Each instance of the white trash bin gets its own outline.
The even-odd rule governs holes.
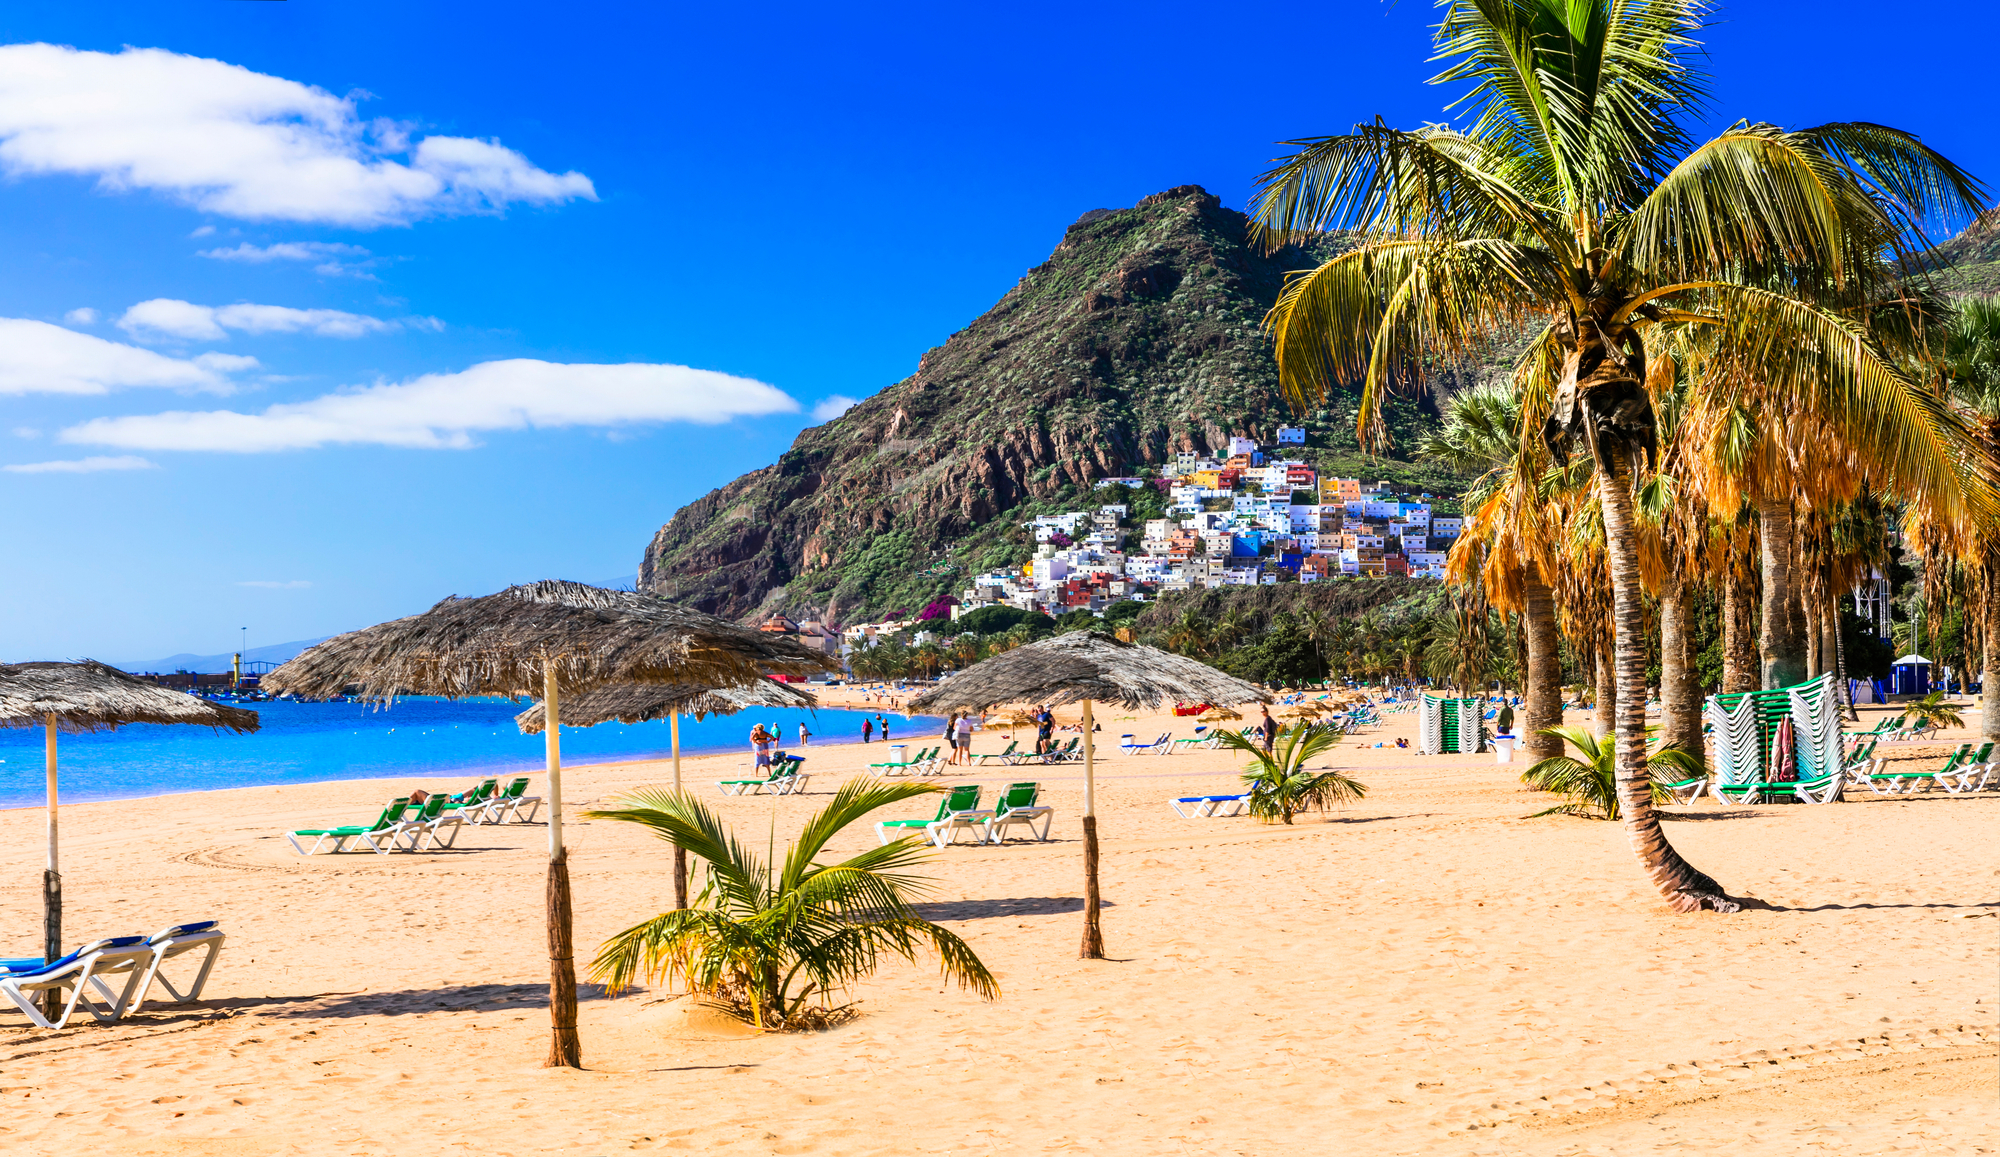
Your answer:
[[[1502,764],[1511,763],[1516,736],[1511,735],[1495,735],[1491,740],[1496,756],[1496,762]]]
[[[892,744],[890,748],[890,763],[903,763],[908,761],[908,746],[904,744]]]

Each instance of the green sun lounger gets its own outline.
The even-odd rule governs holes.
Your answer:
[[[1947,759],[1941,767],[1930,771],[1878,772],[1869,773],[1867,777],[1871,790],[1880,795],[1912,794],[1923,786],[1928,779],[1941,785],[1966,762],[1974,750],[1970,742],[1960,745]]]
[[[1960,794],[1984,789],[1992,771],[1992,755],[1995,743],[1989,741],[1974,751],[1955,768],[1940,772],[1933,777],[1937,785],[1949,793]]]
[[[1020,741],[1010,741],[1005,751],[997,753],[989,753],[973,755],[972,758],[978,760],[981,766],[985,765],[987,761],[998,760],[1005,765],[1012,765]]]
[[[395,799],[385,807],[372,825],[339,827],[331,829],[300,829],[286,833],[286,838],[299,854],[308,856],[318,854],[343,852],[349,843],[358,839],[368,843],[371,849],[386,854],[387,849],[377,846],[375,837],[378,833],[386,839],[387,834],[400,820],[409,805],[408,797]],[[300,838],[310,838],[314,840],[312,848],[301,847]]]
[[[787,794],[795,785],[790,782],[797,768],[804,760],[800,757],[786,756],[774,760],[766,777],[761,779],[752,778],[718,781],[718,786],[725,795],[761,794],[767,787],[775,794]]]
[[[414,852],[432,850],[440,845],[451,848],[466,821],[448,796],[433,795],[413,814],[406,813],[389,831],[390,849],[375,848],[386,853],[400,843],[405,851]],[[374,846],[374,838],[363,836],[363,840]],[[451,832],[449,838],[442,838],[445,831]]]
[[[936,815],[928,819],[885,820],[876,825],[879,842],[885,845],[894,839],[926,832],[932,824],[946,821],[956,813],[977,811],[980,789],[977,784],[962,784],[950,788],[938,806]]]
[[[869,770],[879,772],[883,775],[905,774],[914,769],[921,771],[935,756],[939,748],[935,747],[928,750],[920,750],[916,756],[900,761],[888,761],[869,764]]]
[[[992,818],[985,823],[985,837],[988,843],[998,844],[1004,841],[1004,828],[1017,825],[1026,826],[1030,834],[1042,841],[1047,841],[1052,823],[1053,807],[1038,804],[1040,784],[1033,782],[1011,783],[996,803]],[[1038,833],[1035,824],[1039,819],[1041,826]]]

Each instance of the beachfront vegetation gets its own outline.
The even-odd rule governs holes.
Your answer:
[[[583,816],[639,824],[706,862],[704,887],[688,908],[672,910],[617,933],[601,947],[589,973],[614,994],[644,980],[681,981],[689,992],[715,999],[763,1030],[818,1028],[840,1020],[848,1006],[831,1003],[854,983],[872,974],[886,955],[913,961],[926,946],[938,955],[944,977],[989,999],[999,996],[998,982],[960,937],[918,915],[912,904],[928,884],[907,872],[929,858],[916,839],[897,840],[828,865],[817,862],[829,840],[879,807],[936,794],[936,786],[855,779],[842,785],[828,805],[810,818],[780,862],[761,856],[737,839],[708,807],[691,795],[656,789],[635,791]]]
[[[1322,722],[1281,728],[1268,754],[1259,740],[1225,728],[1216,732],[1224,745],[1248,755],[1252,763],[1243,778],[1249,793],[1250,813],[1266,822],[1293,824],[1295,815],[1308,811],[1325,811],[1328,806],[1358,800],[1366,795],[1366,786],[1336,770],[1311,771],[1304,764],[1335,748],[1341,736],[1341,728]]]
[[[1560,814],[1607,820],[1619,820],[1621,812],[1616,763],[1617,747],[1609,735],[1601,736],[1586,727],[1566,726],[1549,729],[1551,737],[1568,742],[1577,755],[1561,754],[1539,760],[1524,771],[1520,780],[1530,788],[1566,797],[1568,802],[1530,814],[1529,818]],[[1648,760],[1651,802],[1668,803],[1672,795],[1659,786],[1658,779],[1676,782],[1707,777],[1707,768],[1699,755],[1670,745],[1654,750]],[[1650,735],[1658,732],[1658,727],[1648,729]]]
[[[1356,435],[1365,447],[1386,444],[1380,409],[1391,392],[1520,342],[1525,348],[1506,376],[1518,418],[1510,441],[1498,406],[1473,450],[1493,462],[1451,573],[1476,601],[1525,619],[1527,722],[1532,734],[1558,709],[1557,632],[1593,660],[1597,699],[1616,721],[1615,776],[1620,815],[1649,877],[1675,908],[1733,911],[1740,905],[1672,849],[1653,812],[1645,738],[1648,638],[1659,635],[1668,740],[1682,741],[1697,708],[1687,626],[1691,588],[1722,588],[1731,673],[1750,681],[1748,628],[1761,610],[1754,682],[1782,687],[1839,661],[1831,607],[1871,549],[1869,536],[1829,532],[1847,523],[1864,529],[1880,495],[1895,495],[1919,526],[1927,560],[2000,558],[1995,467],[1968,411],[1950,405],[1925,360],[1939,307],[1904,275],[1931,257],[1922,225],[1976,215],[1986,191],[1968,174],[1906,132],[1860,121],[1789,130],[1744,120],[1704,143],[1690,135],[1709,83],[1697,69],[1703,0],[1452,0],[1437,29],[1438,83],[1459,86],[1466,127],[1391,128],[1377,119],[1346,134],[1305,139],[1260,180],[1255,226],[1270,251],[1333,227],[1361,229],[1361,244],[1290,280],[1264,325],[1274,340],[1282,390],[1298,409],[1318,408],[1339,383],[1362,383]],[[1983,597],[2000,606],[2000,584],[1987,579]]]

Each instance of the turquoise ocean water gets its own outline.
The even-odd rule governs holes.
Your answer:
[[[177,792],[374,777],[430,777],[453,790],[482,775],[541,773],[544,740],[520,733],[512,717],[528,705],[497,698],[454,701],[417,697],[398,700],[386,710],[368,704],[276,702],[251,705],[262,721],[261,731],[243,736],[191,726],[135,725],[89,735],[58,735],[60,790],[65,801],[133,798]],[[747,736],[755,723],[777,724],[793,752],[801,720],[812,733],[811,746],[859,741],[863,711],[754,709],[734,716],[682,720],[682,754],[742,752],[749,767]],[[562,728],[561,746],[565,765],[665,757],[671,752],[668,723]],[[34,729],[0,729],[0,807],[40,806],[44,801],[43,731]],[[895,742],[940,736],[943,719],[887,715]]]

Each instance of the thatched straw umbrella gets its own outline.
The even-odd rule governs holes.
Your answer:
[[[755,685],[736,688],[714,688],[696,684],[630,684],[606,686],[589,692],[561,707],[564,725],[591,726],[614,720],[627,724],[669,719],[674,792],[682,790],[679,720],[682,714],[693,714],[699,721],[709,714],[732,715],[751,706],[816,709],[817,700],[809,693],[768,678]],[[676,908],[687,908],[686,851],[676,842],[674,875]],[[546,718],[544,706],[539,703],[516,716],[517,725],[524,734],[542,733]]]
[[[1027,701],[1055,704],[1081,702],[1085,765],[1085,922],[1080,957],[1100,960],[1104,955],[1099,917],[1098,844],[1094,806],[1094,754],[1092,702],[1109,701],[1133,710],[1155,708],[1163,701],[1245,702],[1270,700],[1264,690],[1191,659],[1087,629],[1032,643],[973,665],[909,704],[910,713],[941,714],[953,710],[985,711],[1000,704]]]
[[[134,723],[189,724],[226,728],[239,733],[256,731],[260,725],[256,712],[217,704],[137,678],[100,662],[85,660],[78,662],[34,662],[0,666],[0,727],[45,726],[47,860],[44,880],[46,961],[59,959],[63,954],[61,881],[59,868],[57,731],[90,732]]]
[[[549,724],[544,732],[550,810],[548,907],[552,1032],[549,1066],[580,1067],[568,873],[562,826],[559,740],[562,696],[625,683],[703,684],[710,687],[755,686],[767,673],[800,674],[832,669],[831,660],[775,633],[754,630],[643,594],[608,590],[574,582],[542,581],[482,597],[445,599],[424,613],[335,637],[308,650],[265,677],[263,685],[313,699],[337,695],[357,683],[364,697],[388,699],[398,694],[530,696],[540,691]]]

